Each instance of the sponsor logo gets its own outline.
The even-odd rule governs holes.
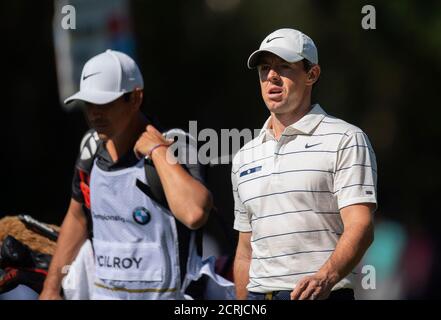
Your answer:
[[[309,145],[307,142],[305,145],[305,149],[306,149],[319,145],[323,143],[318,143]]]
[[[118,221],[120,222],[125,223],[127,222],[123,217],[119,216],[112,216],[99,214],[93,213],[93,218],[96,219],[107,221]]]
[[[269,37],[266,41],[266,43],[268,43],[276,39],[285,38],[283,37],[276,37],[272,38],[270,39]]]
[[[86,76],[85,74],[82,79],[83,81],[90,77],[101,73],[102,72],[97,72],[90,74]]]
[[[138,207],[133,210],[133,218],[135,222],[141,225],[145,225],[150,222],[151,216],[150,212],[145,208],[143,207]]]
[[[243,176],[251,174],[256,172],[261,171],[262,167],[263,166],[259,166],[257,167],[251,168],[244,171],[240,173],[240,177],[244,177]]]

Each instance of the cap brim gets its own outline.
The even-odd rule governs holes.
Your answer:
[[[101,105],[109,103],[117,99],[122,96],[125,92],[109,92],[89,91],[80,91],[75,94],[71,96],[64,100],[64,103],[67,104],[73,101],[78,100],[79,100],[99,105]]]
[[[284,60],[288,62],[293,63],[303,60],[305,58],[292,51],[288,50],[284,48],[276,47],[270,47],[272,48],[261,49],[257,50],[251,54],[249,58],[248,59],[247,65],[249,69],[253,69],[254,68],[258,65],[259,59],[262,53],[272,53],[278,56]]]

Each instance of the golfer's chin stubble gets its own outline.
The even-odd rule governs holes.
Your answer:
[[[281,99],[274,100],[267,97],[266,98],[265,96],[264,101],[268,109],[271,113],[275,113],[275,114],[279,113],[283,113],[288,111],[287,105],[287,101],[285,97],[284,97]]]

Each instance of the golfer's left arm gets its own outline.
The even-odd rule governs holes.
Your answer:
[[[305,277],[299,281],[291,294],[291,299],[326,299],[335,285],[352,271],[360,261],[374,239],[373,216],[373,211],[376,204],[366,203],[349,205],[341,209],[341,215],[344,226],[344,231],[339,240],[335,250],[331,256],[319,270],[318,272],[311,276]]]

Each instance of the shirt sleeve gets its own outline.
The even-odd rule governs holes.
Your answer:
[[[336,195],[339,209],[353,204],[364,203],[373,203],[377,206],[377,167],[375,154],[368,138],[365,133],[360,131],[347,132],[341,142],[337,154],[335,175],[334,184],[334,194]]]
[[[240,197],[237,184],[237,176],[234,172],[234,170],[232,170],[231,178],[232,182],[232,187],[234,202],[234,229],[243,232],[250,232],[252,231],[249,213],[244,205],[241,200]]]
[[[81,180],[80,175],[80,171],[82,171],[87,175],[89,175],[93,165],[94,156],[97,150],[99,143],[99,138],[95,130],[91,129],[84,134],[80,144],[79,151],[76,162],[72,182],[72,198],[79,202],[84,204],[85,200],[82,192],[80,186]]]
[[[80,178],[78,169],[75,166],[72,182],[72,198],[79,202],[80,203],[84,204],[84,197],[82,192],[80,188]]]

